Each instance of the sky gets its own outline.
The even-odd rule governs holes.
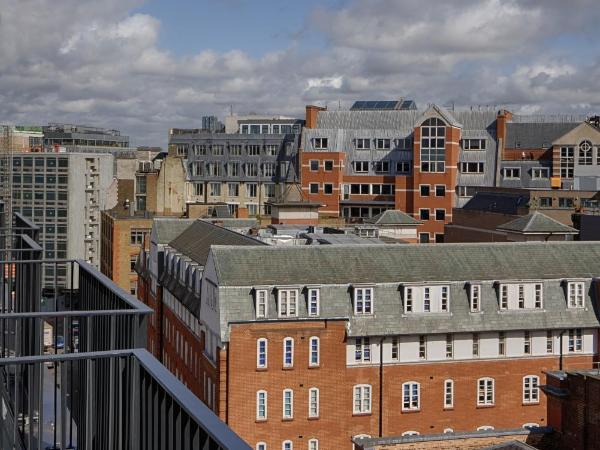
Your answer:
[[[433,103],[461,108],[474,107],[507,108],[517,113],[600,113],[600,45],[597,35],[600,11],[595,0],[451,0],[428,2],[417,0],[109,0],[0,0],[0,123],[31,124],[65,122],[115,128],[130,136],[132,145],[166,145],[169,127],[200,127],[202,116],[213,114],[222,118],[230,112],[278,114],[303,118],[306,103],[346,108],[355,100],[413,98],[421,108]]]

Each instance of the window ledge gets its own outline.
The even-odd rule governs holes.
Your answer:
[[[267,421],[266,417],[265,419],[255,419],[255,423],[262,423],[267,422]]]
[[[284,366],[283,365],[282,370],[286,371],[288,370],[292,370],[295,368],[292,366]]]
[[[313,365],[309,365],[308,367],[309,371],[311,369],[318,369],[320,368],[320,364],[317,364]]]
[[[444,406],[443,411],[453,411],[455,409],[453,405],[452,407],[445,407]]]
[[[490,404],[492,405],[477,405],[476,408],[479,409],[486,409],[495,407],[495,404]]]
[[[421,412],[420,408],[418,409],[402,409],[402,414],[412,414]]]
[[[540,402],[538,401],[534,402],[522,402],[522,406],[539,406],[540,404]]]
[[[258,372],[264,372],[268,371],[268,367],[257,367],[256,370]]]
[[[291,418],[282,418],[282,422],[290,422],[294,420],[292,416]]]
[[[307,420],[312,421],[318,420],[321,418],[318,416],[314,416],[316,417],[307,417]]]
[[[351,415],[353,415],[353,417],[370,416],[372,415],[372,412],[359,413],[355,412]]]

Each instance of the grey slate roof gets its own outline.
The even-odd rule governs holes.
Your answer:
[[[154,242],[157,244],[167,244],[175,238],[194,222],[194,219],[166,218],[155,218],[153,222],[153,228]]]
[[[230,230],[203,220],[196,220],[180,234],[168,244],[168,245],[203,266],[206,264],[211,245],[260,246],[267,245],[262,242],[255,239]]]
[[[371,218],[364,219],[364,222],[379,225],[417,225],[423,223],[418,220],[400,210],[387,210]]]
[[[515,149],[518,148],[526,149],[547,148],[551,146],[552,142],[581,124],[577,122],[541,123],[519,123],[509,122],[507,125],[505,148]]]
[[[552,233],[577,234],[578,232],[575,228],[565,225],[550,217],[538,211],[536,211],[508,222],[497,227],[498,230],[517,232],[526,234],[531,233]]]
[[[463,209],[468,210],[488,211],[493,212],[507,214],[518,214],[518,208],[526,207],[529,201],[529,194],[521,193],[491,192],[484,192],[477,192],[463,207]]]

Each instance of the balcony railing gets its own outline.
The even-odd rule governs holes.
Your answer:
[[[42,249],[36,242],[38,228],[16,216],[11,231],[0,235],[3,244],[0,263],[0,449],[122,449],[126,450],[167,449],[251,449],[165,368],[145,350],[146,322],[152,310],[122,290],[84,261],[42,261]],[[42,291],[41,282],[44,265],[68,264],[72,287]]]

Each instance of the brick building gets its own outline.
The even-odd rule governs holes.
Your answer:
[[[165,299],[163,308],[177,311],[163,322],[163,338],[175,343],[165,354],[168,365],[238,433],[257,450],[278,448],[351,449],[356,436],[374,437],[543,426],[547,423],[546,397],[539,390],[541,376],[547,370],[589,368],[598,356],[597,280],[600,244],[565,242],[557,243],[517,243],[428,246],[209,246],[199,262],[167,248],[163,255],[163,282],[179,301]]]

